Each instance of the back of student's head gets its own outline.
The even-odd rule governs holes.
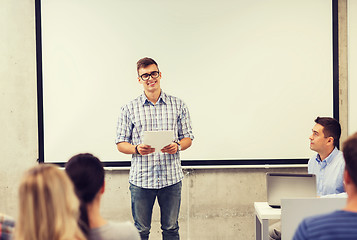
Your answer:
[[[79,202],[75,194],[73,185],[65,172],[61,170],[56,166],[48,164],[41,164],[32,168],[25,173],[20,184],[19,193],[19,214],[15,229],[15,240],[46,240],[50,239],[54,240],[69,239],[85,239],[82,233],[79,229],[77,223],[79,215]]]
[[[75,186],[75,190],[79,199],[81,200],[81,220],[86,226],[81,226],[83,231],[88,232],[89,224],[88,216],[87,211],[87,204],[91,203],[95,198],[99,192],[104,183],[105,174],[104,173],[104,169],[99,159],[91,154],[87,153],[83,153],[74,156],[66,163],[65,170]]]
[[[333,137],[334,141],[334,146],[338,146],[340,137],[341,135],[341,128],[340,124],[336,119],[328,117],[318,117],[315,119],[315,123],[322,125],[324,127],[323,132],[325,137]]]
[[[356,133],[352,135],[343,143],[343,153],[346,165],[346,168],[354,183],[357,188],[357,133]]]

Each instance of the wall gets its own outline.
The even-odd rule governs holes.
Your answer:
[[[181,239],[186,240],[194,240],[205,239],[210,240],[255,239],[255,223],[253,202],[258,201],[266,201],[266,189],[265,172],[294,172],[299,173],[308,171],[304,168],[298,168],[294,169],[282,168],[280,169],[215,169],[185,170],[185,177],[183,181],[182,198],[180,216],[179,220]],[[126,220],[131,221],[130,202],[130,194],[128,182],[128,171],[106,171],[106,192],[103,198],[102,212],[108,219],[121,221]],[[161,233],[159,219],[159,209],[156,202],[154,209],[151,235],[151,239],[160,239]]]
[[[0,152],[0,196],[1,202],[0,207],[0,211],[15,216],[17,213],[16,209],[17,203],[17,186],[22,173],[26,169],[35,164],[38,155],[37,148],[37,101],[35,45],[34,18],[34,2],[30,0],[12,1],[14,0],[0,0],[0,27],[1,31],[0,36],[0,107],[1,111],[0,120],[0,131],[1,135]]]
[[[357,65],[357,47],[355,43],[357,40],[357,1],[352,1],[350,0],[347,7],[348,11],[348,17],[346,21],[348,22],[348,37],[345,42],[347,42],[348,54],[348,87],[348,133],[351,134],[355,133],[357,130],[357,70],[355,66]]]
[[[28,0],[17,1],[9,0],[1,0],[0,5],[0,27],[1,31],[0,52],[0,107],[1,111],[0,124],[1,139],[0,150],[1,155],[0,164],[0,211],[13,216],[17,216],[17,187],[23,171],[36,164],[36,160],[38,156],[37,135],[36,63],[35,54],[34,1]],[[253,201],[266,201],[265,173],[269,171],[298,172],[307,171],[303,168],[297,169],[222,169],[188,170],[183,183],[182,202],[180,221],[182,239],[254,239],[254,216]],[[128,170],[108,171],[106,176],[107,186],[103,201],[103,216],[113,220],[131,220],[128,184]],[[152,235],[152,239],[159,239],[159,212],[156,204],[154,211]]]

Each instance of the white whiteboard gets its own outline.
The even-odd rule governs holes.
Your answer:
[[[81,152],[91,152],[105,161],[129,160],[131,156],[119,153],[115,146],[116,122],[120,112],[120,107],[142,93],[142,86],[137,83],[136,60],[147,56],[156,59],[162,72],[161,86],[165,92],[183,99],[190,109],[195,138],[192,147],[182,153],[182,160],[264,159],[284,159],[307,158],[312,154],[308,139],[316,116],[333,116],[332,43],[332,1],[320,0],[308,1],[262,0],[185,0],[181,1],[165,0],[60,0],[41,0],[44,125],[44,162],[65,162],[74,154]]]
[[[357,62],[357,47],[355,43],[357,42],[357,1],[347,1],[348,5],[348,134],[350,135],[357,132],[357,68],[356,70]]]

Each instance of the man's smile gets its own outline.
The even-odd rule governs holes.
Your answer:
[[[152,87],[158,82],[156,81],[149,81],[151,82],[147,82],[147,85]]]

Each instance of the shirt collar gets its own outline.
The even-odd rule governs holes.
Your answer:
[[[167,96],[161,89],[161,92],[158,100],[157,103],[161,103],[166,104],[167,100]],[[151,104],[153,105],[154,104],[150,101],[148,99],[145,94],[144,92],[141,96],[141,101],[142,105]]]
[[[325,160],[326,164],[330,164],[338,152],[339,151],[336,146],[334,149],[327,158],[323,160],[324,162]],[[317,154],[316,161],[321,162],[321,159],[319,154]]]

